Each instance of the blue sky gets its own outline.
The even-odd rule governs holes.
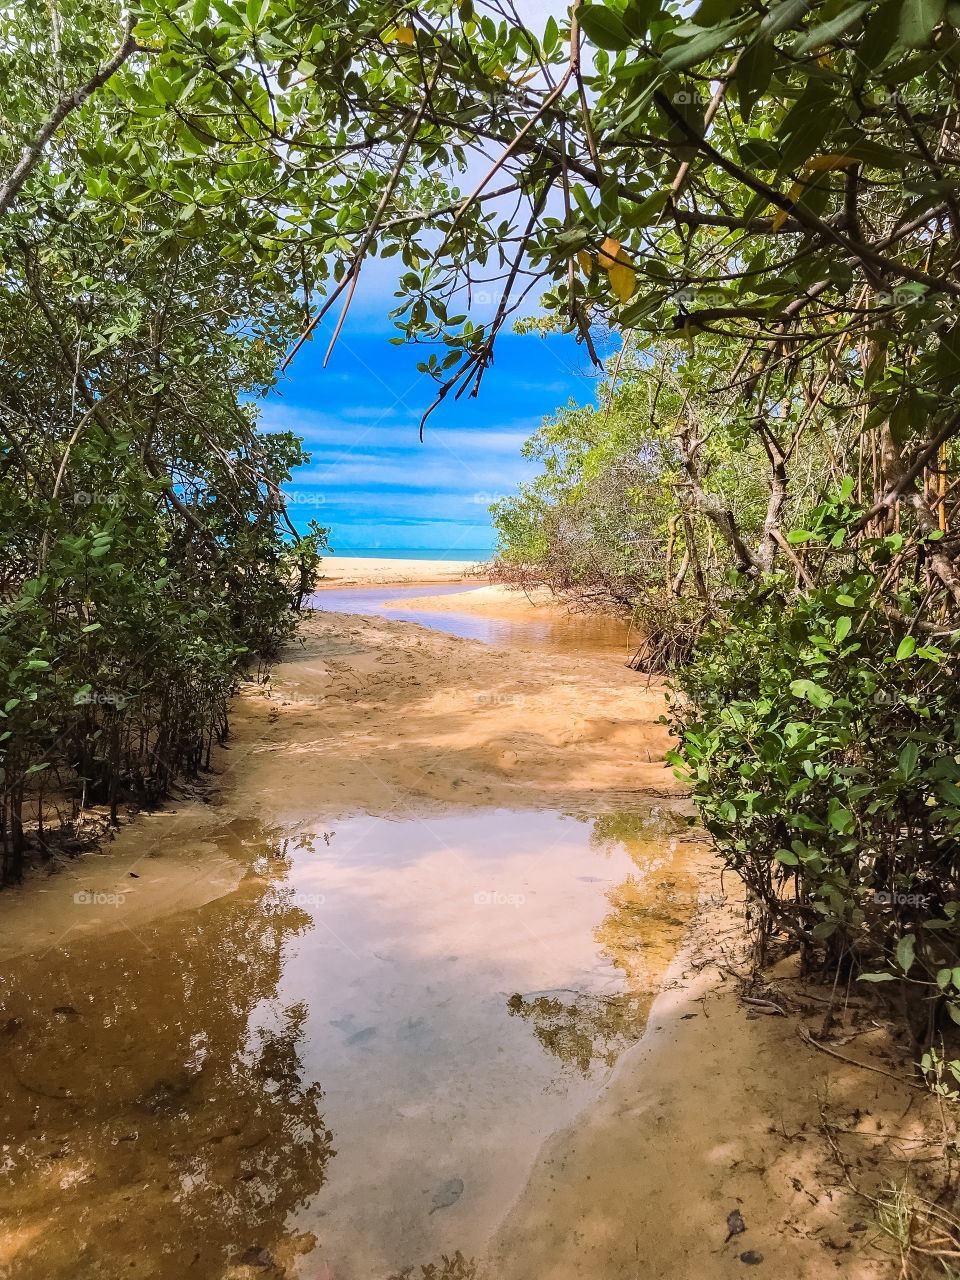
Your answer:
[[[572,337],[502,334],[477,399],[448,400],[430,417],[422,446],[418,440],[419,418],[437,394],[433,381],[415,368],[431,348],[390,344],[396,333],[386,315],[395,300],[381,279],[348,317],[326,370],[321,366],[329,341],[328,325],[302,350],[285,378],[263,404],[262,421],[267,429],[290,429],[303,436],[312,458],[287,487],[291,520],[302,530],[311,518],[332,527],[331,545],[345,555],[357,547],[489,549],[495,544],[486,507],[535,472],[535,466],[520,457],[520,447],[547,415],[573,396],[581,400],[592,397],[594,380],[585,351]]]
[[[519,449],[543,419],[573,397],[580,401],[592,399],[596,375],[583,348],[571,336],[523,337],[504,331],[497,343],[495,365],[485,374],[478,398],[445,402],[430,418],[423,445],[418,442],[419,418],[437,394],[434,382],[415,368],[431,349],[389,344],[396,332],[390,319],[399,260],[367,259],[343,330],[326,370],[321,366],[336,319],[337,306],[263,405],[263,424],[269,429],[290,429],[303,436],[313,459],[288,486],[290,519],[302,530],[312,518],[332,528],[331,546],[344,554],[352,548],[392,548],[492,549],[495,540],[486,507],[535,472],[535,465],[522,460]],[[516,0],[521,18],[534,29],[541,32],[549,15],[567,8],[558,0]],[[490,157],[473,155],[457,181],[466,193],[488,169]],[[469,313],[475,324],[491,320],[498,299],[489,296]]]

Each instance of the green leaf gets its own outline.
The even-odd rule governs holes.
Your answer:
[[[852,829],[853,823],[853,813],[848,809],[844,808],[840,808],[832,811],[829,815],[829,821],[831,826],[838,832],[844,832]]]
[[[898,759],[898,765],[900,770],[904,777],[909,778],[914,772],[917,766],[919,758],[919,748],[916,742],[910,741],[905,744],[900,753]]]
[[[857,55],[861,63],[870,70],[874,71],[880,68],[886,60],[894,54],[897,48],[900,19],[900,0],[886,0],[867,21],[862,39],[859,44]]]
[[[803,91],[782,121],[777,133],[777,139],[780,146],[780,172],[789,173],[799,168],[802,163],[818,152],[838,115],[838,91],[835,85],[825,79],[809,79]]]
[[[850,632],[852,625],[852,619],[845,615],[837,620],[835,627],[835,638],[838,643],[842,642]]]
[[[895,660],[900,661],[909,657],[913,654],[916,647],[916,639],[913,635],[908,635],[901,640],[895,655]]]
[[[899,32],[901,44],[908,49],[930,47],[934,31],[943,18],[944,8],[944,0],[903,0],[900,12]]]
[[[763,35],[771,37],[800,23],[809,11],[810,7],[808,0],[781,0],[771,5],[766,15],[761,23],[760,30]]]
[[[633,42],[633,38],[621,19],[609,9],[599,5],[589,5],[578,8],[577,13],[578,22],[590,40],[600,48],[616,51],[628,48]]]
[[[857,980],[867,982],[876,983],[896,980],[894,975],[887,973],[872,973],[868,974],[860,974]]]
[[[701,32],[689,40],[674,46],[665,53],[662,59],[664,66],[673,71],[689,68],[704,60],[730,40],[737,29],[737,24],[728,23]]]
[[[774,54],[772,40],[758,36],[745,49],[738,60],[735,75],[739,98],[740,114],[744,124],[749,122],[753,106],[769,85],[774,65]]]
[[[899,940],[896,950],[896,960],[905,974],[909,973],[915,958],[916,939],[914,933],[908,933]]]
[[[793,680],[790,685],[791,692],[795,697],[804,698],[819,709],[829,708],[833,702],[833,695],[815,682],[806,678]]]
[[[812,27],[796,44],[793,49],[794,56],[800,58],[814,50],[830,44],[857,23],[870,7],[870,3],[864,2],[851,5],[844,5],[839,14],[832,19]]]

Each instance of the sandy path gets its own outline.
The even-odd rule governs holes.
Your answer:
[[[332,613],[308,615],[302,630],[302,647],[275,672],[272,699],[247,697],[238,738],[258,740],[245,767],[245,789],[269,797],[286,778],[292,756],[304,781],[301,790],[334,811],[384,813],[399,804],[432,802],[505,807],[627,807],[639,794],[681,797],[683,791],[662,759],[670,739],[658,721],[664,706],[662,689],[625,668],[619,659],[499,649],[406,623]]]
[[[661,724],[662,694],[616,660],[498,649],[404,623],[326,612],[306,616],[301,642],[277,668],[270,688],[247,686],[235,706],[231,742],[218,758],[220,796],[192,798],[131,822],[105,854],[70,863],[65,874],[0,897],[0,932],[4,954],[57,944],[57,931],[104,932],[127,926],[115,907],[72,903],[75,890],[133,895],[143,920],[232,891],[244,868],[216,856],[210,832],[238,819],[295,824],[322,816],[420,814],[478,807],[625,810],[661,795],[665,804],[685,808],[684,794],[661,758],[669,740]],[[898,1273],[867,1204],[852,1193],[819,1128],[824,1100],[855,1182],[874,1192],[895,1168],[876,1156],[924,1158],[924,1145],[911,1146],[928,1101],[914,1091],[825,1057],[796,1038],[796,1018],[758,1017],[740,1003],[726,971],[742,940],[742,918],[709,905],[674,967],[641,1042],[623,1055],[601,1098],[544,1145],[528,1183],[492,1242],[485,1280],[708,1280],[754,1272],[783,1280],[838,1274],[860,1280],[883,1280]],[[882,1032],[870,1033],[868,1020],[842,1052],[891,1066]],[[800,989],[794,1003],[810,1026],[823,1010]],[[715,864],[705,859],[700,869],[704,896],[719,892]],[[727,1214],[739,1208],[748,1229],[727,1242]]]
[[[662,692],[613,659],[502,650],[407,623],[344,614],[307,612],[299,641],[274,671],[270,686],[247,684],[233,704],[229,744],[216,753],[212,794],[185,784],[158,813],[137,815],[103,851],[40,870],[0,896],[0,959],[56,946],[64,941],[140,925],[233,891],[245,869],[211,843],[211,836],[235,818],[285,822],[363,813],[381,816],[464,806],[614,810],[654,794],[682,803],[682,792],[662,758],[669,738],[657,721],[663,707]]]

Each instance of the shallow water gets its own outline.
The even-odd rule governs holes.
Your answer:
[[[622,620],[605,616],[550,613],[541,620],[523,620],[493,617],[451,610],[431,611],[420,609],[386,609],[386,604],[402,599],[467,593],[479,589],[472,586],[431,584],[413,587],[342,588],[319,591],[309,598],[310,607],[321,610],[363,614],[415,622],[432,629],[493,644],[573,654],[612,654],[628,656],[628,625]]]
[[[0,1017],[3,1225],[0,1234],[0,1274],[22,1280],[280,1276],[317,1280],[385,1280],[457,1251],[475,1257],[523,1187],[541,1143],[597,1094],[619,1054],[640,1036],[649,1005],[682,933],[693,886],[685,880],[685,819],[655,806],[638,813],[600,816],[488,810],[392,821],[360,816],[319,826],[265,830],[248,821],[212,826],[203,836],[248,868],[236,892],[131,932],[117,906],[119,930],[18,959],[5,984]]]

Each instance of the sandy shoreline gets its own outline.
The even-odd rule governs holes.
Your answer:
[[[318,590],[351,586],[451,584],[466,581],[481,581],[478,577],[482,562],[466,560],[417,560],[413,559],[334,556],[324,556],[321,567],[321,577],[317,585]]]
[[[448,595],[431,595],[426,593],[422,596],[404,598],[401,602],[404,608],[436,612],[462,612],[491,615],[521,621],[536,621],[548,616],[568,617],[570,612],[547,591],[539,591],[531,596],[499,585],[477,585],[468,592]]]

